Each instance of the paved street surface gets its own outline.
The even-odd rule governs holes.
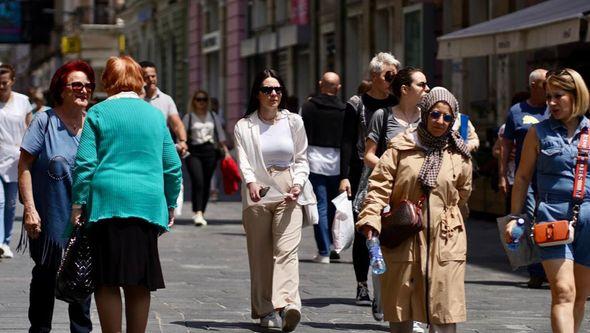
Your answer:
[[[206,216],[210,226],[196,229],[190,222],[189,202],[185,206],[185,211],[172,232],[160,237],[160,252],[167,288],[153,293],[148,332],[263,332],[250,317],[249,278],[245,236],[240,221],[240,203],[211,203]],[[469,261],[466,280],[468,307],[468,322],[459,325],[459,332],[550,332],[549,311],[550,298],[548,289],[532,290],[523,287],[527,279],[525,274],[511,272],[500,250],[495,223],[481,220],[471,220],[468,225],[469,239]],[[355,283],[350,250],[345,253],[341,263],[327,265],[313,264],[310,259],[316,254],[312,228],[306,228],[304,232],[300,251],[301,295],[303,301],[302,320],[297,332],[387,332],[386,324],[374,322],[369,307],[354,306]],[[27,328],[28,287],[32,262],[27,255],[18,254],[14,259],[0,261],[0,332],[25,332]],[[57,301],[54,317],[54,332],[68,332],[66,303]],[[17,243],[21,222],[17,222],[13,245]],[[92,318],[99,332],[98,317],[93,305]],[[583,332],[590,332],[590,322],[586,318]]]

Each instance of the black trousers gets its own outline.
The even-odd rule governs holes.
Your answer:
[[[199,145],[191,145],[189,149],[191,155],[186,158],[187,169],[191,180],[192,202],[193,212],[201,211],[204,212],[208,203],[211,180],[216,168],[218,159],[216,155],[215,147],[211,142]]]
[[[33,257],[35,265],[32,271],[32,276],[30,288],[28,316],[31,325],[28,333],[41,333],[50,332],[52,327],[52,320],[55,301],[55,291],[56,277],[61,257],[61,251],[51,251],[47,254],[52,258],[46,258],[42,265],[40,258]],[[85,333],[93,331],[90,316],[91,295],[87,299],[83,304],[75,303],[69,304],[68,311],[70,322],[70,331],[73,333]]]
[[[366,237],[361,233],[356,230],[354,238],[352,251],[353,265],[357,282],[366,282],[368,278],[368,274],[370,262],[369,253],[366,244]],[[353,199],[358,190],[362,169],[362,160],[355,160],[351,162],[349,174],[349,179],[351,186]],[[358,220],[358,217],[355,213],[354,218],[355,224]]]

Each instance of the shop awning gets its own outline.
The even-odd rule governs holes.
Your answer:
[[[438,37],[438,59],[453,59],[482,56],[494,54],[503,54],[547,47],[579,41],[587,36],[582,36],[587,29],[586,15],[590,12],[590,0],[549,0],[497,18],[460,30]]]

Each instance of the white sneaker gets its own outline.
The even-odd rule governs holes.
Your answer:
[[[0,247],[2,250],[2,254],[0,255],[4,258],[13,258],[14,255],[9,246],[10,245],[5,244],[1,244]]]
[[[282,332],[290,332],[294,331],[301,319],[301,314],[299,310],[292,304],[288,304],[281,312],[282,326]]]
[[[420,322],[414,321],[413,324],[413,333],[425,333],[425,329],[424,328]]]
[[[260,325],[261,327],[270,328],[279,328],[280,326],[279,321],[274,311],[261,318],[260,321]]]
[[[199,227],[208,225],[207,224],[207,222],[204,218],[202,212],[197,212],[192,218],[194,225]]]
[[[330,262],[330,257],[328,256],[323,256],[318,254],[313,258],[313,262],[318,263],[325,264],[329,264]]]

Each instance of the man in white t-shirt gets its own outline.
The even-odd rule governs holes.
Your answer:
[[[147,61],[139,62],[142,68],[145,84],[145,95],[144,100],[160,110],[163,114],[169,127],[176,137],[176,145],[180,155],[184,155],[188,151],[187,140],[187,133],[180,117],[176,106],[171,96],[164,93],[157,87],[158,80],[156,67],[154,63]]]
[[[15,214],[16,200],[18,188],[18,180],[17,175],[20,152],[20,145],[26,129],[32,118],[32,108],[27,96],[19,93],[13,92],[12,88],[15,78],[15,71],[13,67],[7,64],[2,64],[0,67],[0,179],[2,183],[0,187],[0,218],[2,219],[0,223],[0,255],[4,258],[12,258],[13,254],[9,246]]]

